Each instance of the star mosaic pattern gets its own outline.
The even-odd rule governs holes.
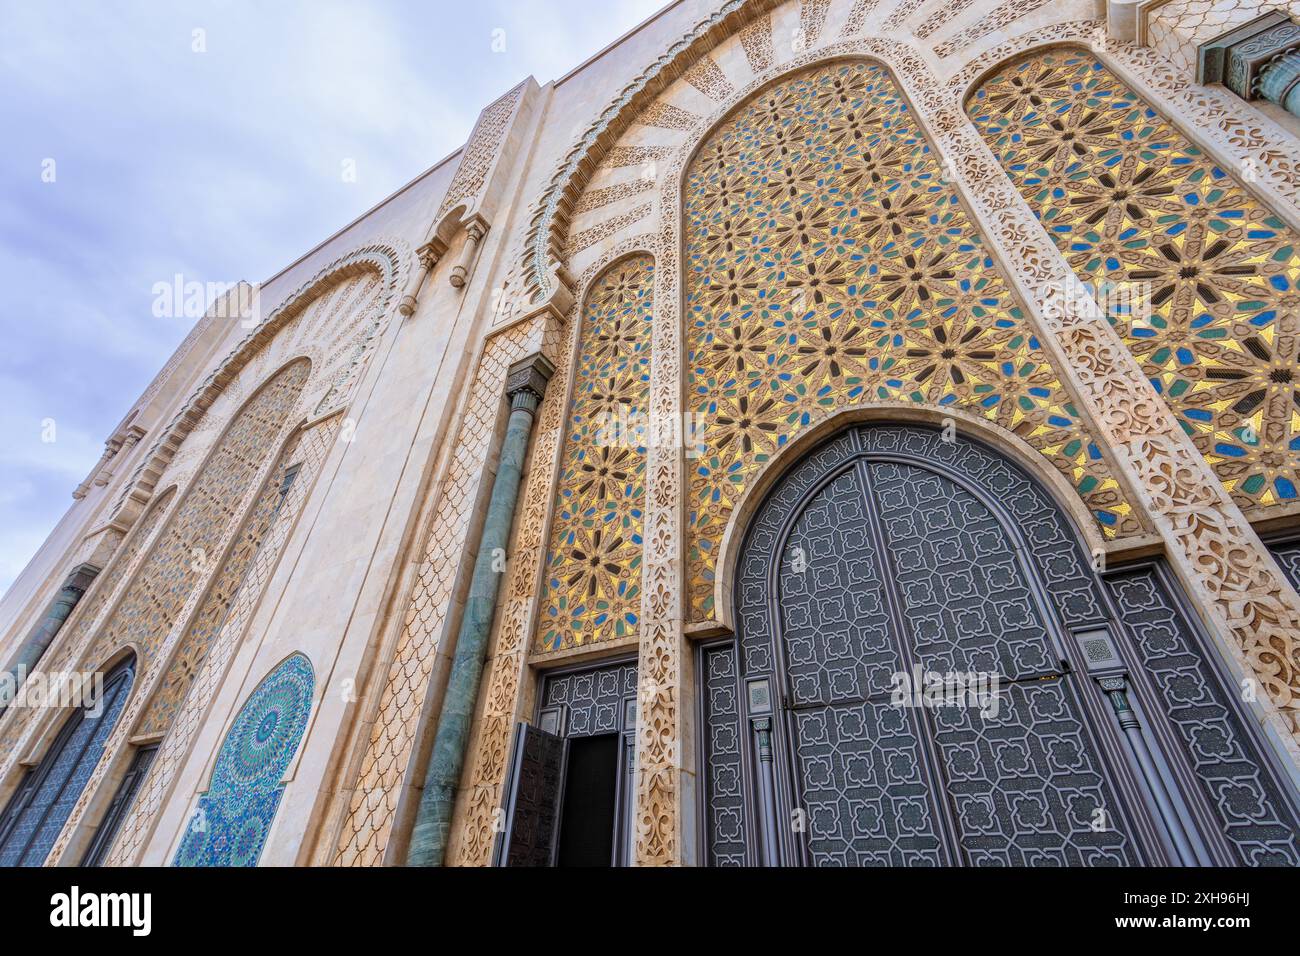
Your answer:
[[[1300,349],[1300,254],[1295,233],[1247,192],[1232,171],[1221,168],[1086,51],[1051,50],[1005,68],[984,82],[968,104],[969,114],[1070,265],[1092,289],[1147,376],[1239,505],[1248,509],[1265,509],[1297,501],[1300,420],[1298,353]]]
[[[544,575],[536,648],[542,652],[634,636],[638,630],[645,487],[647,401],[649,388],[654,266],[651,256],[642,255],[618,262],[594,283],[583,312],[581,338],[550,543]]]
[[[732,509],[761,465],[815,419],[847,406],[889,401],[959,408],[996,422],[1038,449],[1075,487],[1107,535],[1132,533],[1139,527],[1092,435],[1076,410],[890,74],[877,63],[842,63],[812,68],[756,95],[705,141],[689,169],[684,201],[686,232],[686,403],[703,426],[704,454],[690,460],[688,575],[691,621],[712,619],[716,552]]]
[[[285,660],[261,681],[240,710],[218,753],[208,791],[202,795],[172,865],[229,867],[257,865],[284,789],[280,782],[297,751],[310,715],[314,686],[314,672],[306,656],[295,653]]]

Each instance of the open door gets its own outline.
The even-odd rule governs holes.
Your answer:
[[[558,840],[568,748],[566,739],[521,721],[516,728],[505,810],[505,825],[500,834],[495,848],[493,866],[554,866]]]

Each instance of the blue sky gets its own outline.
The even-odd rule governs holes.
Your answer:
[[[374,0],[364,3],[335,0],[112,0],[0,0],[0,128],[5,132],[0,157],[0,318],[0,593],[8,587],[71,503],[70,493],[99,458],[104,440],[183,337],[193,320],[152,316],[153,285],[178,273],[201,282],[262,281],[463,143],[481,107],[531,73],[542,83],[563,74],[662,7],[667,0]],[[343,160],[355,160],[356,182],[343,182]]]

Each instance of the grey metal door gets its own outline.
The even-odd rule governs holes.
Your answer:
[[[555,866],[564,807],[565,787],[570,740],[615,735],[620,738],[616,777],[608,783],[614,789],[615,816],[610,865],[627,866],[632,856],[630,845],[633,783],[635,767],[635,732],[637,673],[635,660],[621,658],[599,664],[557,669],[544,676],[534,726],[523,722],[517,724],[507,787],[504,825],[494,850],[493,866]]]
[[[922,428],[864,427],[843,434],[791,469],[755,513],[737,569],[736,600],[739,660],[731,661],[725,647],[705,648],[703,664],[708,855],[715,862],[835,865],[1124,865],[1165,861],[1170,843],[1145,808],[1140,784],[1127,769],[1121,741],[1102,695],[1082,675],[1070,629],[1107,620],[1104,600],[1070,530],[1040,489],[996,454],[972,441],[944,442],[938,432]],[[936,706],[917,693],[933,675],[967,675],[968,693]],[[724,813],[731,814],[731,842],[718,838]]]

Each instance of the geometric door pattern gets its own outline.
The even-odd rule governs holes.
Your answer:
[[[757,93],[705,140],[687,170],[684,189],[686,408],[704,428],[702,453],[689,460],[687,571],[690,621],[712,618],[716,551],[732,508],[763,463],[816,418],[847,406],[889,401],[958,408],[991,420],[1036,448],[1072,483],[1107,537],[1131,533],[1139,527],[1101,452],[1047,356],[889,72],[878,63],[854,62],[812,67]]]
[[[1146,565],[1108,575],[1106,582],[1139,656],[1142,669],[1187,756],[1195,784],[1203,791],[1216,828],[1224,835],[1233,865],[1300,867],[1300,815],[1295,804],[1293,788],[1262,758],[1262,749],[1232,702],[1231,687],[1216,679],[1209,648],[1158,566]]]
[[[1179,793],[1178,829],[1197,846],[1199,863],[1255,866],[1300,864],[1300,806],[1223,669],[1157,561],[1094,575],[1070,522],[1028,474],[980,444],[923,427],[875,425],[846,429],[791,467],[755,511],[739,558],[735,586],[737,639],[707,643],[700,650],[705,854],[709,865],[753,864],[767,860],[820,865],[1117,865],[1171,860],[1172,844],[1150,845],[1164,827],[1149,795],[1152,786]],[[987,697],[958,706],[900,706],[895,680],[918,671],[938,674],[988,672],[998,675],[997,713],[987,710]],[[1154,782],[1114,715],[1097,679],[1119,673],[1163,762]],[[1095,673],[1077,642],[1101,630],[1111,638],[1120,667]],[[1279,543],[1274,554],[1287,566],[1300,547]],[[806,815],[799,836],[783,822],[798,811]]]
[[[782,478],[755,517],[737,570],[737,618],[745,681],[764,677],[780,688],[775,749],[788,755],[789,774],[774,787],[806,815],[806,830],[787,853],[814,865],[1133,865],[1150,857],[1136,838],[1130,811],[1114,778],[1116,762],[1094,732],[1098,711],[1081,676],[1064,667],[1061,622],[1097,621],[1101,599],[1080,550],[1048,501],[1020,474],[973,442],[946,442],[929,429],[880,427],[849,430]],[[896,675],[922,672],[997,674],[1001,691],[981,706],[902,707],[894,697]],[[975,474],[1011,514],[1019,534],[961,479]]]
[[[1090,286],[1142,369],[1238,504],[1247,510],[1295,503],[1300,491],[1300,237],[1249,193],[1232,171],[1217,164],[1085,50],[1055,48],[1007,66],[986,80],[969,100],[967,111],[1013,182],[1081,280]]]

